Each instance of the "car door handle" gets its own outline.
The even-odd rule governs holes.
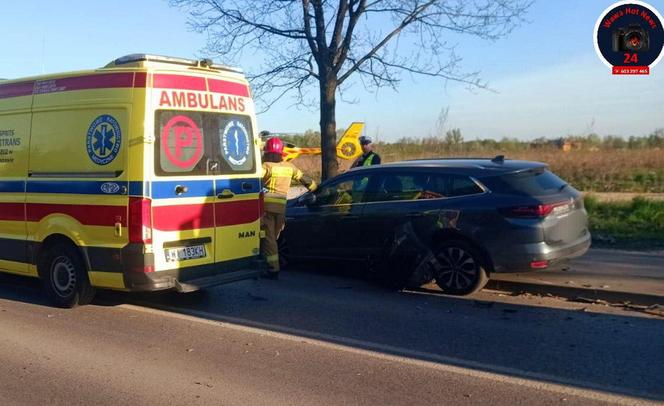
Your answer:
[[[355,220],[359,219],[359,216],[355,215],[347,215],[343,217],[342,216],[342,220],[346,221]]]
[[[414,212],[412,213],[408,213],[406,216],[410,218],[414,218],[423,217],[424,215],[423,213],[419,212]]]
[[[221,193],[217,194],[217,198],[220,199],[226,199],[233,198],[235,195],[232,191],[228,189],[224,189]]]

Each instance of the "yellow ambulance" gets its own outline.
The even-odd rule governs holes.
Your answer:
[[[259,249],[262,204],[261,167],[254,106],[247,80],[239,70],[214,64],[209,59],[200,61],[141,54],[122,56],[101,69],[0,82],[0,272],[40,277],[51,300],[58,306],[70,307],[91,301],[96,287],[137,292],[170,289],[185,292],[217,284],[256,277],[263,267]]]

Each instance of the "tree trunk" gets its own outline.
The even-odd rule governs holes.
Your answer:
[[[322,180],[328,179],[337,175],[339,166],[336,155],[336,95],[337,81],[331,72],[326,79],[320,81],[320,122],[321,138],[322,160]]]

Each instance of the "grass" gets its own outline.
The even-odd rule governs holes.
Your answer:
[[[634,198],[631,202],[603,202],[591,195],[587,195],[584,200],[589,216],[590,229],[593,236],[593,241],[595,246],[609,246],[617,248],[646,249],[664,249],[664,202],[650,200],[639,197]]]

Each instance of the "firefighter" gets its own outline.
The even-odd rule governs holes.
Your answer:
[[[283,154],[284,144],[278,137],[272,137],[265,143],[263,161],[263,183],[266,190],[264,212],[261,222],[261,228],[265,233],[265,237],[261,241],[261,252],[265,257],[269,268],[262,276],[271,279],[278,279],[279,266],[278,241],[279,236],[285,225],[285,213],[287,196],[292,180],[296,180],[306,187],[311,191],[315,190],[316,186],[315,182],[290,162],[283,162]]]
[[[373,146],[371,137],[366,136],[360,136],[359,140],[363,153],[352,165],[351,168],[365,166],[377,165],[381,163],[381,159],[379,155],[373,151]]]

